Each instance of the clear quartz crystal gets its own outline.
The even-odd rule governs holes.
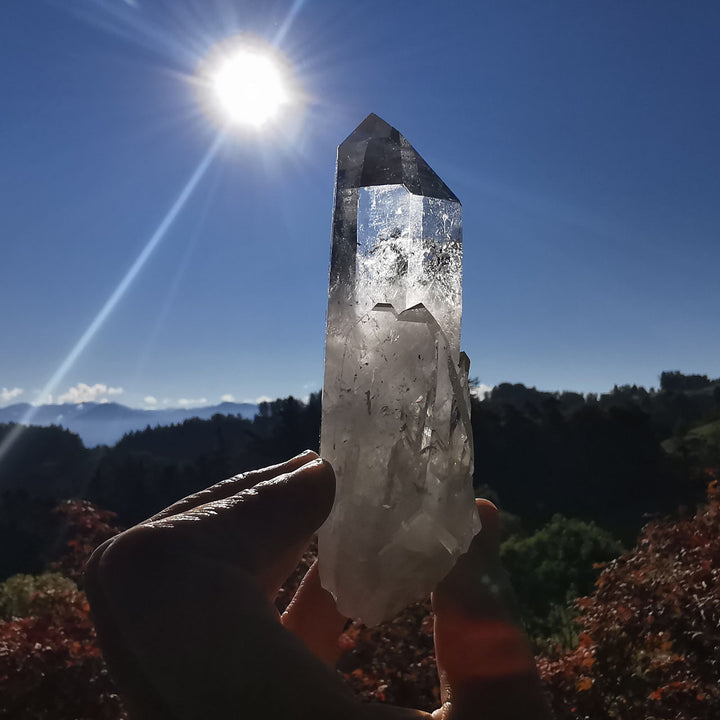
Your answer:
[[[373,625],[391,617],[409,603],[424,598],[449,571],[480,528],[472,486],[473,455],[468,382],[469,360],[460,350],[462,243],[462,212],[460,202],[400,133],[375,115],[370,115],[338,149],[327,327],[321,454],[333,464],[337,479],[336,501],[330,516],[319,532],[320,573],[323,586],[335,596],[340,612]]]

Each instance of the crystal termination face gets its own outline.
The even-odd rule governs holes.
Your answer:
[[[372,113],[338,148],[327,329],[321,441],[321,454],[333,464],[337,480],[336,500],[330,516],[318,533],[321,584],[335,596],[340,612],[373,625],[393,616],[409,603],[424,598],[449,571],[480,528],[472,486],[473,457],[467,358],[460,350],[462,254],[462,212],[460,202],[399,132]]]

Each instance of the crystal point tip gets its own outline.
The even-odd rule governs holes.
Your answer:
[[[400,132],[374,113],[370,113],[345,140],[338,148],[337,190],[384,185],[403,185],[412,194],[444,200],[460,202],[450,189]]]
[[[396,130],[384,120],[374,113],[370,113],[343,142],[341,146],[351,142],[358,142],[372,138],[389,137],[393,132],[399,135],[399,132]]]

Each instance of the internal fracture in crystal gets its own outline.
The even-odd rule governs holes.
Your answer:
[[[473,457],[468,380],[469,360],[459,349],[462,302],[462,213],[460,201],[397,130],[372,113],[338,148],[327,327],[321,454],[334,465],[337,481],[335,506],[319,533],[320,574],[323,586],[335,596],[340,612],[373,625],[392,616],[409,603],[424,598],[449,571],[480,528],[472,486]]]

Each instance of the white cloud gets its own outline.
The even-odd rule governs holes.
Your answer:
[[[178,398],[177,404],[181,407],[197,407],[202,406],[207,404],[207,398],[204,397],[195,399],[183,398]]]
[[[149,395],[144,398],[144,400],[145,404],[154,406],[155,405],[156,405],[158,401],[156,397]]]
[[[57,402],[60,404],[77,404],[87,402],[108,402],[107,396],[121,395],[124,391],[122,387],[110,387],[104,384],[100,383],[90,386],[84,383],[78,383],[77,385],[70,387],[66,393],[58,397]]]
[[[481,400],[485,398],[493,389],[495,387],[480,383],[477,387],[471,388],[471,394]]]
[[[244,403],[255,404],[259,404],[265,402],[272,402],[274,398],[264,395],[262,395],[256,398],[247,398],[242,401]]]
[[[222,395],[220,399],[222,403],[223,402],[234,402],[235,399],[233,395],[229,393],[227,393]]]
[[[3,387],[0,391],[0,402],[6,403],[12,401],[23,393],[23,391],[21,388],[17,387],[10,389]]]

